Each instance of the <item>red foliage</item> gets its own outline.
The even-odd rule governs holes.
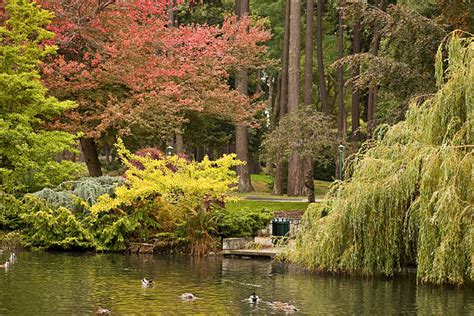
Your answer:
[[[254,110],[249,99],[229,88],[228,81],[230,72],[238,68],[251,68],[261,66],[266,48],[260,44],[269,39],[269,33],[257,26],[252,26],[249,17],[237,20],[234,16],[226,20],[222,27],[194,25],[168,29],[166,14],[166,0],[154,1],[139,0],[131,1],[97,0],[37,0],[45,7],[53,11],[56,17],[50,29],[57,34],[54,42],[59,48],[58,56],[48,61],[43,68],[44,82],[53,94],[60,98],[68,98],[77,101],[79,107],[56,120],[56,126],[74,132],[83,132],[92,137],[99,138],[108,132],[125,134],[135,127],[153,128],[164,122],[180,127],[181,113],[186,110],[210,112],[235,121],[247,119]]]

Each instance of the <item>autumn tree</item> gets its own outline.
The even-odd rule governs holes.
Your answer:
[[[160,143],[179,130],[184,119],[182,114],[184,110],[217,113],[225,119],[240,121],[249,118],[249,99],[230,88],[227,79],[233,69],[254,67],[262,61],[266,48],[258,44],[268,39],[268,34],[259,24],[252,24],[248,17],[238,20],[231,16],[220,26],[205,26],[193,25],[169,28],[166,1],[136,1],[132,3],[94,0],[65,2],[53,0],[43,2],[57,14],[52,28],[57,35],[55,42],[59,47],[60,56],[51,61],[44,69],[45,81],[55,95],[61,98],[72,98],[78,102],[78,108],[59,118],[55,124],[67,130],[83,132],[81,142],[90,174],[96,176],[101,174],[97,151],[97,142],[107,137],[113,138],[117,135],[129,135],[139,130],[147,130],[148,134],[155,135],[155,142]]]
[[[247,127],[244,122],[236,125],[236,147],[237,159],[245,162],[245,164],[237,166],[238,184],[238,192],[249,192],[254,190],[251,183],[249,164],[249,156],[248,133]],[[243,96],[248,96],[248,73],[246,69],[238,69],[236,77],[236,88]],[[235,14],[239,19],[249,13],[249,0],[236,0],[235,5]]]

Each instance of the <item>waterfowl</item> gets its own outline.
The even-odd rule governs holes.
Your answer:
[[[195,300],[197,297],[191,293],[185,293],[181,295],[181,299],[184,300]]]
[[[15,253],[11,253],[9,259],[10,262],[12,263],[17,261],[17,257]]]
[[[153,286],[155,282],[151,279],[145,278],[144,277],[141,281],[142,286],[145,287],[151,287]]]
[[[9,267],[11,264],[9,261],[6,261],[5,264],[1,265],[0,264],[0,268],[5,268],[5,269]]]
[[[260,299],[256,294],[255,291],[247,300],[251,303],[257,303],[261,300]]]
[[[285,302],[287,303],[281,302],[276,301],[274,302],[269,302],[268,305],[269,305],[276,310],[279,310],[284,311],[288,313],[293,313],[298,311],[298,307],[297,309],[291,302]]]
[[[97,308],[99,309],[97,309],[95,314],[98,315],[110,315],[111,313],[112,312],[108,309],[103,308],[99,307]]]

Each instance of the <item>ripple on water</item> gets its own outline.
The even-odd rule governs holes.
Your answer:
[[[10,269],[0,274],[0,315],[62,315],[94,313],[98,306],[112,310],[113,314],[154,314],[159,313],[182,314],[281,314],[265,304],[254,305],[242,301],[255,291],[263,301],[290,301],[301,310],[298,314],[394,314],[407,313],[460,315],[474,313],[474,292],[473,288],[461,289],[452,289],[417,286],[413,274],[393,279],[371,279],[352,277],[341,277],[312,274],[278,263],[267,261],[212,258],[194,258],[187,256],[130,256],[115,254],[77,254],[25,252],[18,254],[18,262]],[[156,280],[153,288],[142,288],[140,282],[144,276]],[[180,297],[184,293],[192,293],[200,299],[184,302]],[[0,261],[6,255],[1,253]]]

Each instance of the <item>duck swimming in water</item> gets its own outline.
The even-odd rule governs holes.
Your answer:
[[[95,314],[98,315],[110,315],[111,313],[112,312],[108,309],[102,308],[103,307],[98,307],[98,309],[97,309]]]
[[[17,257],[15,253],[11,253],[9,259],[10,263],[13,263],[17,261]]]
[[[145,287],[151,287],[153,286],[155,282],[151,279],[145,278],[144,277],[141,281],[142,286]]]
[[[255,304],[259,302],[260,300],[260,298],[256,295],[255,291],[247,300],[249,302]]]
[[[184,300],[193,300],[197,299],[197,297],[191,293],[185,293],[181,295],[181,299]]]
[[[287,303],[275,301],[273,302],[268,302],[267,304],[276,310],[280,310],[283,311],[287,313],[294,313],[298,311],[298,307],[297,309],[291,302],[285,302]]]
[[[1,265],[0,264],[0,268],[5,268],[6,269],[12,264],[8,261],[6,261],[5,264]]]

